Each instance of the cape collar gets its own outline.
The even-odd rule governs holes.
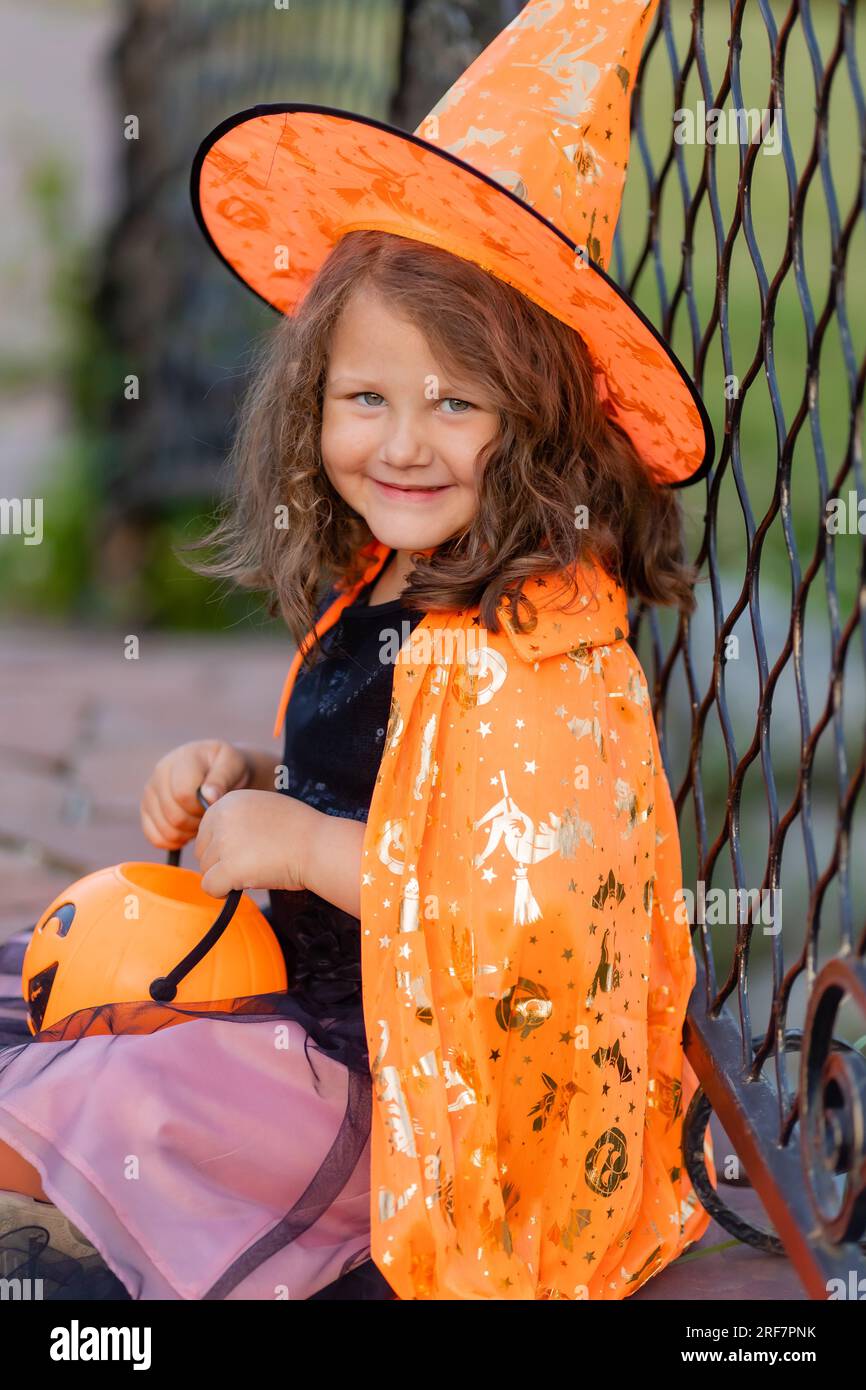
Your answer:
[[[531,632],[518,632],[510,621],[508,600],[500,600],[497,614],[516,654],[525,662],[530,663],[582,647],[586,648],[608,644],[627,638],[629,631],[627,595],[625,591],[599,563],[584,563],[579,568],[580,578],[578,594],[563,575],[532,576],[523,584],[523,591],[536,609],[536,622]],[[336,585],[337,597],[321,616],[294,655],[283,687],[272,736],[279,737],[304,651],[312,640],[314,632],[321,636],[337,622],[342,611],[353,602],[359,591],[379,573],[392,549],[375,539],[363,546],[360,554],[369,561],[359,580],[352,586]],[[478,614],[474,607],[464,613],[467,624]],[[422,624],[435,625],[436,613],[422,618]]]

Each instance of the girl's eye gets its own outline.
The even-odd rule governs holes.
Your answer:
[[[383,402],[384,398],[378,393],[371,391],[364,391],[355,394],[354,399],[364,399],[365,404],[377,405]],[[465,407],[465,409],[445,412],[448,413],[463,414],[474,408],[472,404],[461,399],[453,398],[442,398],[441,403],[450,402],[459,406]],[[367,397],[376,397],[372,403],[366,400]]]

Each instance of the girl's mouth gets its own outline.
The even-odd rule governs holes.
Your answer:
[[[401,487],[384,483],[374,479],[374,483],[384,496],[415,502],[429,501],[437,497],[443,492],[449,489],[453,485],[445,485],[434,488],[415,488]]]

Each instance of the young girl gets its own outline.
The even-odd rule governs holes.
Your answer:
[[[288,605],[318,583],[318,571],[340,565],[348,532],[375,537],[389,552],[389,563],[361,588],[328,635],[327,656],[299,678],[288,711],[283,759],[209,739],[173,750],[158,764],[142,798],[142,824],[155,847],[175,848],[193,836],[205,891],[221,897],[234,886],[271,888],[272,915],[296,988],[283,1002],[137,1037],[126,1033],[134,1008],[114,1004],[121,1035],[59,1041],[0,1054],[0,1129],[13,1150],[37,1160],[25,1192],[50,1197],[90,1239],[133,1297],[278,1297],[281,1283],[293,1298],[308,1297],[369,1253],[369,1099],[356,1088],[367,1072],[360,991],[360,900],[365,820],[386,734],[394,666],[379,655],[390,629],[414,628],[426,609],[466,606],[480,585],[501,591],[506,550],[512,571],[528,575],[541,558],[551,574],[569,567],[589,542],[604,549],[631,589],[653,600],[691,602],[691,576],[681,562],[676,501],[649,482],[623,442],[592,415],[591,372],[577,336],[505,285],[441,251],[382,233],[358,231],[341,240],[299,317],[281,324],[237,439],[241,492],[222,540],[237,547],[223,571],[250,565],[253,536],[264,559],[273,543],[272,496],[294,497],[298,517],[281,550],[278,592]],[[257,1242],[313,1185],[318,1221],[259,1252]],[[301,423],[317,416],[315,385],[324,373],[319,452],[311,427],[278,477],[274,452],[260,446],[264,433],[297,439]],[[637,926],[598,907],[599,924],[613,924],[607,959],[616,963]],[[601,666],[601,692],[616,693],[598,648],[566,663],[585,681]],[[323,1090],[302,1065],[301,1028],[322,1041]],[[622,637],[613,644],[623,673],[647,701],[639,665]],[[598,527],[587,534],[568,524],[578,500],[589,496]],[[605,1068],[613,1082],[636,1063],[637,1035]],[[603,793],[593,790],[585,813],[597,825],[617,784],[607,776]],[[297,1019],[288,1053],[274,1051],[274,1019]],[[597,839],[591,851],[600,879],[619,851]],[[574,948],[599,949],[581,922]],[[687,971],[688,927],[674,929]],[[7,1151],[0,1186],[15,1188],[14,1174]],[[123,1165],[135,1154],[142,1176],[127,1181]],[[615,722],[601,709],[602,736],[615,739]],[[213,806],[202,816],[195,797],[198,785]],[[633,1157],[634,1198],[640,1200],[638,1157]],[[532,888],[548,915],[541,875]],[[636,1076],[630,1090],[640,1103],[645,1082]],[[592,465],[577,468],[591,438]],[[438,398],[424,392],[431,378],[439,382]],[[602,972],[598,1001],[611,988]],[[579,1127],[579,1095],[569,1121]],[[512,805],[501,833],[520,813]]]
[[[628,643],[627,594],[691,611],[695,573],[683,562],[680,509],[600,402],[594,364],[579,333],[500,277],[445,249],[381,229],[342,233],[293,316],[279,322],[247,400],[234,450],[237,484],[226,518],[209,539],[223,554],[203,570],[268,590],[298,645],[279,707],[284,756],[208,738],[172,751],[157,766],[142,796],[142,827],[154,847],[173,848],[192,838],[204,889],[218,898],[237,887],[270,889],[270,919],[287,959],[289,991],[185,1009],[151,1002],[80,1010],[27,1044],[0,1053],[0,1249],[24,1251],[24,1223],[51,1230],[53,1249],[85,1275],[107,1265],[131,1298],[310,1298],[361,1266],[379,1280],[379,1296],[427,1299],[625,1299],[708,1227],[682,1164],[682,1120],[696,1081],[682,1052],[682,1026],[695,973],[687,922],[675,900],[681,879],[677,827],[641,667]]]

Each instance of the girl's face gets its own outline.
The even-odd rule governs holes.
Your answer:
[[[400,551],[430,550],[468,528],[477,508],[475,468],[478,453],[499,431],[499,415],[482,390],[466,374],[450,375],[437,363],[423,334],[405,319],[394,314],[380,295],[365,285],[348,302],[333,333],[324,393],[321,450],[325,470],[336,491],[366,521],[375,539]]]

